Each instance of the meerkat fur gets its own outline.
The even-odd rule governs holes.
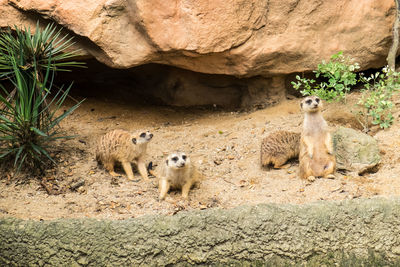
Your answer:
[[[282,168],[289,159],[296,158],[299,156],[300,144],[300,133],[291,132],[287,131],[280,130],[273,132],[263,139],[261,145],[261,151],[260,155],[261,165],[264,167],[270,164],[274,164],[274,168]]]
[[[107,133],[99,139],[96,150],[96,158],[99,163],[102,163],[106,170],[113,176],[119,176],[114,170],[114,166],[116,162],[120,162],[129,180],[133,180],[134,178],[131,163],[136,163],[140,174],[144,180],[149,181],[144,159],[146,155],[148,142],[153,138],[153,134],[148,131],[136,135],[124,130],[114,130]]]
[[[303,99],[301,103],[301,107],[304,112],[304,118],[300,142],[299,167],[299,174],[300,178],[312,181],[317,177],[334,178],[334,174],[336,165],[336,160],[334,155],[332,138],[326,121],[323,117],[321,112],[323,104],[319,97],[315,96],[308,96]]]
[[[190,190],[194,184],[200,181],[201,176],[193,162],[190,159],[184,152],[175,152],[168,155],[161,164],[160,169],[157,174],[159,181],[159,199],[164,200],[167,194],[170,189],[181,189],[183,199],[187,199]]]

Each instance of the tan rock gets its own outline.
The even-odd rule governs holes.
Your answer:
[[[361,3],[357,0],[311,0],[307,1],[293,0],[284,1],[278,0],[234,0],[230,1],[218,0],[133,0],[129,1],[117,0],[34,0],[0,0],[0,14],[7,14],[0,19],[0,27],[22,23],[32,24],[32,12],[55,21],[83,38],[76,38],[80,46],[91,55],[110,66],[118,68],[127,68],[151,62],[172,65],[198,72],[244,76],[262,75],[268,77],[313,70],[322,59],[327,59],[333,54],[340,50],[354,58],[364,69],[383,65],[391,42],[391,29],[394,19],[394,0],[366,0]]]

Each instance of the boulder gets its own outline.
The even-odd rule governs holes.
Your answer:
[[[53,21],[63,26],[67,31],[76,36],[76,40],[85,53],[114,68],[129,68],[149,63],[159,63],[210,74],[224,74],[242,77],[253,77],[259,75],[266,77],[282,77],[288,74],[313,70],[322,59],[327,59],[333,54],[341,50],[361,64],[362,69],[384,66],[392,38],[392,26],[395,15],[395,5],[393,0],[370,0],[361,2],[357,0],[312,0],[308,1],[292,0],[285,1],[275,0],[241,0],[225,1],[191,0],[187,1],[173,0],[89,0],[85,1],[77,0],[0,0],[0,26],[17,25],[34,25],[37,19],[43,23]]]
[[[374,170],[378,165],[380,161],[379,147],[377,141],[372,137],[359,131],[349,128],[341,127],[333,133],[333,140],[337,163],[337,169],[351,172],[355,172],[360,175],[366,172]]]

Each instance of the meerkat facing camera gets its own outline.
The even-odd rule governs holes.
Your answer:
[[[144,180],[149,181],[147,171],[145,164],[145,157],[147,150],[147,145],[154,135],[148,131],[141,133],[137,136],[129,132],[122,130],[114,130],[103,135],[98,142],[96,150],[96,158],[99,163],[102,163],[106,170],[113,176],[119,176],[114,170],[114,166],[116,162],[120,162],[129,180],[133,180],[134,178],[131,163],[136,163],[140,174]]]
[[[302,110],[305,112],[300,142],[299,167],[299,174],[302,179],[306,179],[313,181],[317,177],[334,178],[333,172],[335,171],[336,161],[333,150],[333,144],[331,135],[329,131],[327,123],[323,117],[321,111],[323,105],[319,97],[315,96],[308,96],[302,100],[301,105]]]
[[[285,167],[284,165],[289,159],[299,157],[300,139],[300,133],[291,132],[287,131],[280,130],[272,133],[263,139],[261,146],[261,150],[260,157],[262,166],[266,166],[270,164],[274,164],[274,168],[281,168]]]
[[[181,152],[175,152],[168,155],[164,162],[161,164],[160,169],[157,173],[159,181],[159,199],[161,200],[165,199],[166,195],[170,189],[181,189],[183,199],[187,199],[190,190],[193,185],[200,180],[200,174],[195,166],[190,159],[185,153]]]

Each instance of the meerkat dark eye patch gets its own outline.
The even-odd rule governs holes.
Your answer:
[[[144,138],[146,135],[146,133],[141,133],[140,136],[142,138]]]
[[[182,155],[182,159],[185,160],[186,160],[187,156],[186,155]]]
[[[314,100],[318,103],[321,101],[319,100],[321,99],[317,98]]]
[[[134,144],[138,143],[137,142],[136,138],[132,138],[132,143]]]
[[[310,99],[306,101],[305,100],[306,104],[310,105],[312,102],[312,100]]]
[[[178,157],[176,156],[171,159],[175,162],[179,161],[178,160]]]

